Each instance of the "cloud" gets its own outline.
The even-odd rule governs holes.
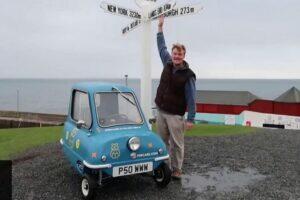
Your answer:
[[[131,77],[140,77],[142,68],[141,51],[141,30],[137,29],[125,36],[121,36],[121,28],[130,23],[132,20],[104,13],[99,7],[101,1],[61,0],[41,1],[35,0],[3,0],[0,9],[0,41],[0,78],[95,78],[122,77],[127,74]],[[166,19],[165,34],[168,46],[177,41],[186,44],[188,52],[187,60],[200,78],[298,78],[300,74],[299,68],[300,60],[298,55],[300,44],[299,12],[300,2],[295,0],[280,1],[276,0],[246,0],[242,1],[234,0],[223,1],[219,0],[206,0],[200,2],[205,8],[203,12],[197,15],[178,18]],[[152,25],[152,78],[159,78],[162,67],[156,48],[156,21]],[[109,0],[115,3],[130,8],[138,9],[132,0]],[[182,0],[178,2],[179,6],[188,4]],[[191,0],[190,5],[199,1]]]

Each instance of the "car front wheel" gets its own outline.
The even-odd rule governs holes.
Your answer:
[[[171,171],[169,167],[166,163],[163,162],[158,168],[154,170],[154,179],[158,186],[162,188],[166,187],[169,183],[171,179]]]
[[[87,174],[83,176],[81,183],[81,191],[83,199],[89,200],[94,198],[96,188],[97,184],[93,177]]]

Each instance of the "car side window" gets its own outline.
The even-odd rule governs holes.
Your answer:
[[[89,128],[90,127],[92,122],[91,117],[90,107],[89,102],[88,94],[80,91],[74,91],[73,95],[72,104],[72,113],[71,115],[73,120],[77,122],[80,120],[82,120],[84,121],[87,128]]]

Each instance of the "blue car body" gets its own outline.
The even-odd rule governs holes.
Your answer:
[[[96,170],[109,176],[113,177],[113,171],[114,167],[123,166],[141,163],[153,163],[153,170],[159,167],[161,163],[168,159],[169,157],[166,147],[160,136],[150,130],[138,102],[133,90],[122,85],[94,82],[76,83],[72,88],[72,94],[70,100],[68,115],[65,123],[64,128],[60,142],[62,146],[64,154],[79,174],[83,175],[87,173],[92,173]],[[107,126],[101,126],[98,119],[102,117],[97,111],[95,99],[95,94],[108,93],[132,94],[139,112],[140,112],[142,120],[137,124],[126,124]],[[78,128],[77,124],[79,120],[74,120],[72,116],[72,107],[74,104],[74,92],[79,91],[87,95],[90,108],[91,119],[91,123],[89,127],[85,127]],[[128,145],[129,140],[134,137],[138,137],[140,141],[140,148],[133,152]]]

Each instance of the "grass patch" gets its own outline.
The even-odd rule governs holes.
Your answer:
[[[237,126],[221,125],[201,124],[196,124],[193,129],[190,130],[185,132],[185,135],[188,136],[218,136],[237,135],[246,134],[254,132],[258,129],[257,128],[242,126]],[[155,125],[153,130],[156,131],[156,128]]]
[[[187,130],[185,136],[217,136],[236,135],[246,134],[254,132],[257,130],[257,128],[243,126],[239,126],[221,125],[217,125],[201,124],[197,124],[194,128],[188,131]]]
[[[22,152],[28,149],[43,145],[49,143],[59,141],[63,127],[59,126],[57,127],[53,127],[31,128],[8,129],[0,129],[0,160],[9,159],[13,156]]]
[[[29,128],[9,129],[0,129],[0,160],[9,159],[14,156],[26,150],[49,143],[56,142],[60,139],[63,128],[61,125],[57,127]],[[240,126],[211,125],[205,124],[197,124],[192,130],[186,131],[185,136],[215,136],[238,135],[245,134],[255,132],[256,128]],[[155,132],[155,124],[153,129]]]

